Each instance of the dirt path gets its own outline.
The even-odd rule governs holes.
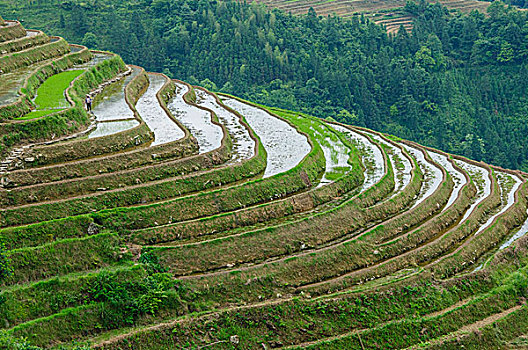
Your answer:
[[[301,286],[298,290],[303,290],[321,286],[327,284],[336,282],[344,280],[344,279],[373,271],[380,266],[394,261],[403,259],[409,255],[418,253],[423,250],[430,246],[437,244],[442,238],[450,232],[457,229],[458,225],[447,232],[443,235],[427,243],[407,252],[376,263],[366,268],[353,271],[336,277],[315,283]],[[435,264],[439,261],[454,254],[468,244],[471,238],[465,240],[463,244],[459,245],[454,251],[446,255],[443,255],[440,257],[429,261],[432,261],[424,267],[429,268]],[[470,236],[474,238],[474,235]]]
[[[519,310],[525,306],[524,303],[523,305],[519,305],[495,314],[471,324],[463,326],[457,331],[449,334],[443,337],[438,338],[427,343],[427,347],[425,349],[430,348],[435,345],[439,345],[453,339],[457,338],[466,333],[470,333],[475,332]],[[411,350],[424,349],[424,346],[422,345],[415,345],[404,350]]]
[[[290,350],[310,347],[315,346],[322,343],[331,342],[342,339],[350,337],[356,335],[361,342],[361,334],[369,330],[367,329],[360,329],[340,334],[335,336],[327,337],[323,339],[316,340],[293,345],[278,348],[276,349],[283,350]]]
[[[253,304],[229,307],[217,310],[209,311],[199,315],[187,315],[172,321],[159,323],[152,326],[143,327],[132,330],[130,332],[113,337],[107,340],[101,341],[93,338],[94,343],[93,348],[98,348],[118,342],[141,332],[155,331],[173,327],[178,324],[208,318],[214,315],[218,315],[229,312],[234,311],[248,309],[256,307],[261,307],[275,305],[294,300],[292,297],[288,297],[280,299],[275,299]]]
[[[203,320],[233,311],[283,304],[294,300],[290,297],[275,299],[246,305],[229,307],[204,313],[197,317],[185,316],[179,319],[133,330],[127,333],[116,336],[104,341],[99,341],[94,348],[99,348],[105,345],[110,345],[130,337],[137,333],[161,330],[174,327],[175,325],[186,322],[191,322]],[[305,348],[357,335],[362,346],[361,334],[384,327],[390,324],[396,324],[409,319],[399,319],[381,323],[374,328],[366,329],[367,328],[353,330],[340,334],[324,338],[298,344],[286,346],[279,348],[284,350],[289,349]],[[473,323],[462,327],[457,331],[436,340],[428,344],[437,344],[455,337],[461,334],[476,331],[526,306],[522,304],[495,314]],[[445,308],[419,317],[420,318],[432,318],[444,315],[475,300],[477,296],[472,297],[461,300]],[[416,349],[424,345],[418,344],[407,349]]]

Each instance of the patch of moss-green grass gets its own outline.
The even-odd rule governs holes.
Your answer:
[[[16,120],[27,120],[34,119],[49,115],[57,112],[62,110],[64,109],[49,109],[47,110],[39,110],[31,112],[21,117],[17,118],[14,119]]]
[[[37,107],[37,109],[21,117],[15,118],[15,120],[29,120],[43,117],[63,110],[69,107],[68,101],[66,99],[65,94],[65,90],[69,87],[73,80],[83,73],[83,70],[73,70],[71,71],[67,71],[54,75],[49,78],[41,85],[37,91],[37,95],[34,102]]]
[[[65,97],[64,92],[70,85],[73,80],[83,73],[83,70],[73,70],[71,71],[67,71],[54,75],[49,78],[41,85],[37,91],[37,96],[35,100],[35,104],[39,111],[46,109],[68,108],[68,103]]]
[[[329,171],[325,174],[325,178],[330,181],[335,181],[340,178],[344,176],[349,170],[349,168],[347,167],[336,167]]]

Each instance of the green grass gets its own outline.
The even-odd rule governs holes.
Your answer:
[[[65,91],[70,85],[72,81],[83,73],[83,70],[73,70],[71,71],[65,71],[50,77],[37,89],[37,96],[34,101],[37,108],[37,110],[31,112],[21,117],[15,118],[15,120],[29,120],[43,117],[52,114],[69,107],[68,102],[65,97]]]
[[[81,74],[83,73],[83,70],[74,70],[72,71],[66,71],[52,76],[43,83],[37,91],[37,95],[35,102],[38,110],[49,109],[55,109],[63,107],[68,107],[64,94],[65,90],[69,87],[72,81]]]
[[[325,174],[325,178],[330,181],[335,181],[340,178],[347,174],[350,169],[349,167],[335,167],[330,171],[329,171]]]
[[[21,117],[17,118],[14,119],[17,120],[27,120],[39,118],[59,111],[64,109],[60,108],[62,109],[55,109],[39,110],[31,112]]]

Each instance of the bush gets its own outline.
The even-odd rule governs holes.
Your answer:
[[[13,269],[11,265],[11,262],[7,254],[7,253],[4,242],[0,242],[0,282],[13,275]]]
[[[155,315],[168,297],[167,291],[174,286],[174,282],[168,274],[156,273],[138,281],[129,281],[117,280],[116,275],[105,272],[98,275],[94,281],[89,287],[88,293],[91,295],[92,300],[100,303],[99,308],[102,321],[102,326],[106,329],[112,329],[127,326],[134,325],[136,320],[142,315]]]
[[[41,350],[40,347],[33,346],[28,343],[25,339],[17,339],[13,337],[5,331],[0,331],[0,349],[11,350]]]

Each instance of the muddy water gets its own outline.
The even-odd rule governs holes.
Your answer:
[[[73,53],[79,52],[84,48],[80,47],[74,46],[70,46],[70,52]]]
[[[466,212],[460,222],[464,222],[480,203],[484,199],[488,197],[491,193],[491,181],[489,177],[489,172],[487,169],[470,164],[459,160],[455,160],[456,164],[459,166],[471,175],[476,186],[478,190],[474,201],[470,207]]]
[[[26,38],[33,37],[37,36],[39,33],[40,32],[36,31],[27,30],[26,33]]]
[[[402,145],[417,161],[424,175],[424,180],[419,194],[415,203],[410,209],[414,208],[421,203],[427,198],[433,194],[443,181],[443,174],[440,168],[427,161],[424,154],[421,150],[407,145]]]
[[[4,105],[12,103],[16,101],[20,95],[19,92],[26,78],[30,76],[35,70],[57,59],[56,57],[45,61],[42,61],[36,64],[18,69],[5,74],[0,74],[0,105]],[[74,66],[67,70],[77,70],[90,68],[103,61],[113,56],[110,55],[102,54],[95,54],[94,58],[90,61],[86,63]]]
[[[528,233],[528,218],[523,224],[519,230],[509,239],[500,246],[499,250],[502,250],[508,247],[513,244],[516,240],[522,237]]]
[[[335,180],[330,177],[334,173],[341,173],[343,175],[350,170],[350,166],[348,163],[350,150],[339,138],[333,139],[322,135],[332,133],[333,128],[332,128],[321,123],[318,123],[319,130],[315,130],[315,134],[323,151],[326,161],[326,168],[318,187],[331,183]]]
[[[160,105],[156,95],[166,82],[164,77],[152,73],[148,74],[150,84],[147,90],[140,98],[137,103],[136,108],[140,116],[145,122],[154,134],[155,140],[151,145],[153,146],[170,142],[183,138],[185,134],[183,130],[171,119]]]
[[[497,172],[497,175],[501,189],[501,196],[503,199],[503,205],[500,211],[493,215],[487,220],[485,224],[481,225],[481,226],[475,234],[475,236],[478,235],[490,226],[493,221],[497,217],[503,213],[507,210],[514,204],[515,200],[515,194],[519,187],[521,186],[522,182],[518,177],[504,173]],[[504,182],[513,180],[513,185],[510,190],[504,189]]]
[[[385,170],[384,157],[379,147],[371,142],[366,137],[347,128],[339,125],[332,125],[336,130],[344,134],[351,142],[355,143],[359,150],[361,151],[365,168],[365,180],[359,191],[362,192],[369,188],[380,181],[384,174]]]
[[[132,119],[127,120],[115,121],[103,122],[97,123],[96,128],[88,136],[88,138],[93,138],[110,135],[126,130],[130,129],[139,125],[139,121]]]
[[[409,159],[404,155],[402,150],[398,147],[386,141],[381,137],[376,134],[365,132],[370,136],[376,141],[380,143],[387,146],[391,151],[388,156],[391,161],[395,176],[395,186],[394,193],[388,198],[390,199],[397,195],[399,192],[409,184],[412,176],[412,165]],[[397,168],[396,165],[397,164],[396,160],[400,160],[402,168]]]
[[[337,178],[342,176],[350,170],[348,162],[350,150],[338,137],[334,132],[336,130],[328,126],[319,120],[309,119],[298,115],[297,119],[307,119],[302,122],[309,125],[309,128],[311,133],[322,149],[326,162],[325,171],[317,187],[320,187],[333,182]]]
[[[311,147],[306,137],[298,132],[288,123],[275,117],[263,110],[236,100],[227,98],[223,100],[225,104],[243,115],[250,126],[260,138],[266,150],[268,158],[265,172],[263,178],[269,177],[279,173],[285,172],[293,168],[300,163],[303,158],[311,151]]]
[[[174,117],[180,121],[190,132],[197,140],[199,145],[199,153],[202,154],[211,151],[220,147],[223,136],[223,132],[221,127],[212,123],[211,118],[211,113],[196,107],[188,104],[183,100],[183,96],[189,91],[188,85],[176,83],[176,95],[168,102],[168,107]]]
[[[232,159],[228,163],[238,162],[242,160],[252,158],[255,154],[255,143],[250,136],[249,132],[240,122],[238,116],[230,112],[218,104],[213,96],[200,89],[196,89],[197,100],[197,104],[210,109],[215,112],[219,120],[228,130],[233,140],[233,151],[234,153]]]
[[[102,93],[95,98],[93,112],[98,122],[103,121],[110,121],[120,119],[134,119],[134,114],[127,103],[125,97],[125,89],[132,79],[138,75],[141,69],[132,68],[132,73],[119,81],[105,88]]]
[[[454,187],[449,198],[447,203],[442,210],[442,212],[452,205],[457,198],[461,189],[467,182],[464,174],[454,168],[453,164],[449,161],[447,157],[441,154],[434,152],[428,152],[431,158],[432,159],[446,169],[447,173],[449,173],[452,178],[454,183]]]
[[[15,102],[19,96],[19,92],[23,85],[25,80],[36,68],[35,66],[31,66],[18,69],[5,74],[0,74],[0,105],[3,105]]]
[[[134,127],[140,124],[135,118],[134,114],[126,102],[125,97],[125,88],[132,79],[139,74],[140,70],[133,67],[132,73],[119,81],[105,88],[101,94],[97,95],[94,104],[93,112],[96,118],[97,124],[95,129],[87,137],[94,138],[114,134]]]
[[[113,57],[113,55],[101,53],[94,53],[92,59],[89,61],[85,63],[79,64],[74,66],[69,70],[87,69],[91,68],[100,63]]]
[[[503,200],[502,209],[497,213],[488,219],[486,223],[479,228],[475,235],[479,234],[489,227],[495,218],[503,213],[514,204],[515,193],[522,183],[522,181],[517,176],[496,172],[501,190],[501,196]],[[508,247],[521,237],[528,233],[528,218],[518,231],[498,248],[498,251],[502,250]],[[474,269],[473,272],[479,271],[483,269],[488,261],[492,259],[492,256]],[[505,189],[505,183],[513,180],[513,186],[509,189]],[[509,191],[506,194],[505,191]]]

